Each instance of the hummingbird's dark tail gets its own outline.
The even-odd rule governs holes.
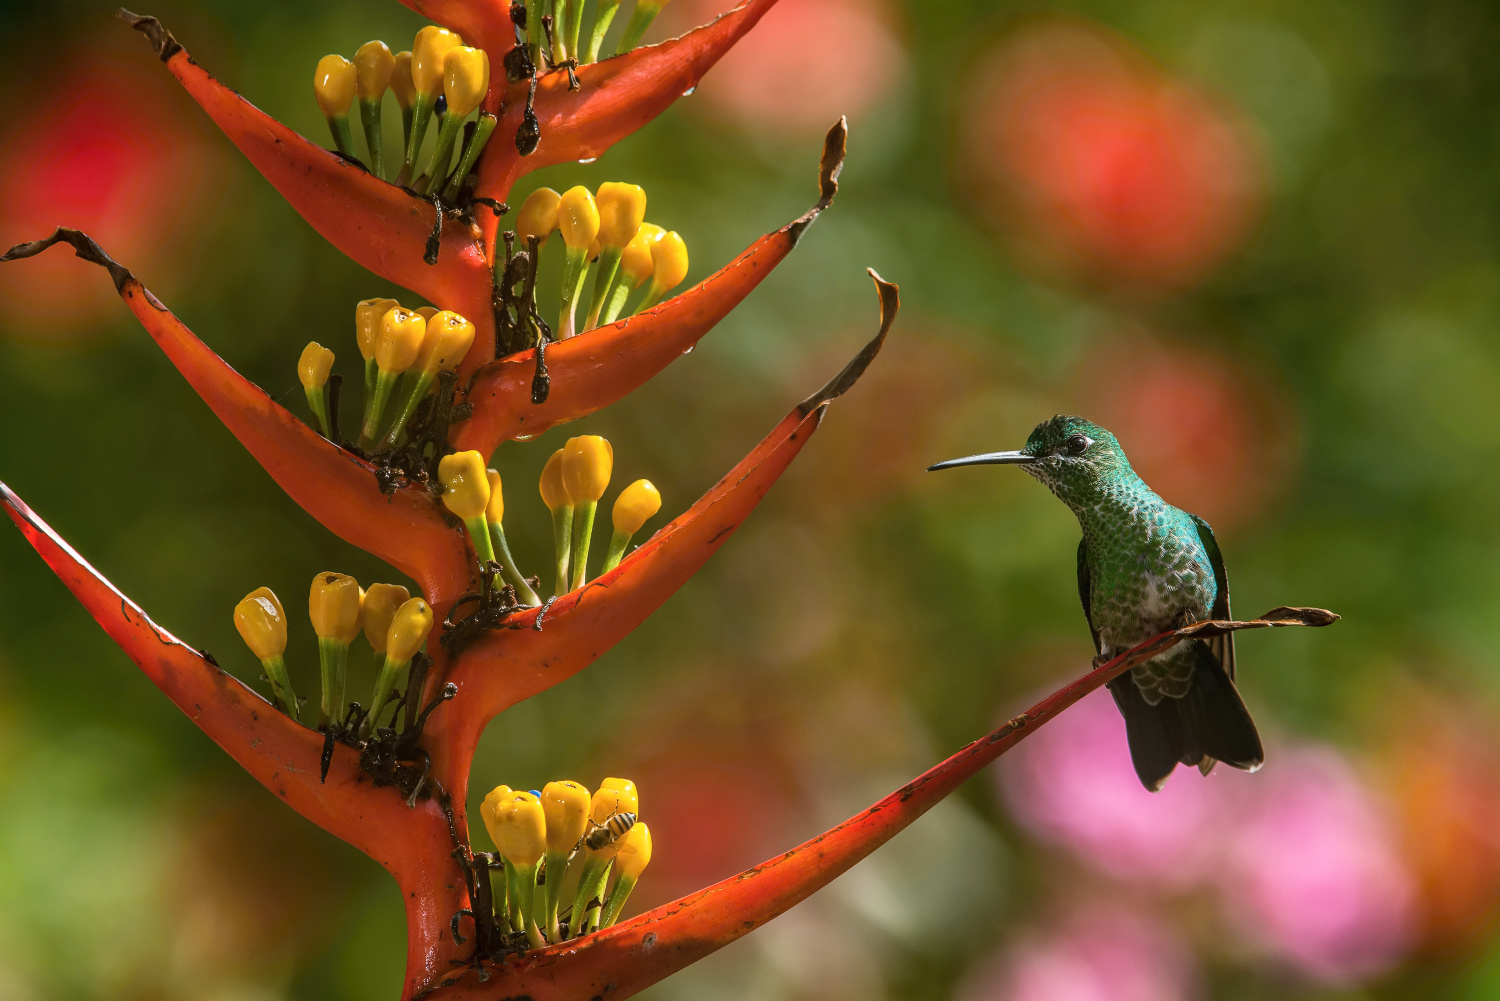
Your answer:
[[[1140,781],[1149,791],[1159,791],[1178,763],[1200,766],[1206,771],[1216,759],[1237,768],[1252,770],[1261,766],[1264,754],[1256,727],[1234,685],[1207,644],[1192,639],[1197,661],[1189,691],[1182,699],[1164,697],[1155,705],[1149,705],[1128,673],[1110,682],[1109,687],[1125,720],[1132,761]]]

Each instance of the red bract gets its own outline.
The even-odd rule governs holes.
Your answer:
[[[896,286],[875,277],[881,308],[880,332],[834,379],[796,407],[700,500],[606,574],[540,608],[496,613],[461,643],[431,643],[422,718],[389,747],[305,728],[217,666],[213,658],[164,632],[96,572],[3,484],[0,499],[33,546],[141,670],[242,766],[303,816],[370,855],[396,878],[407,908],[408,960],[404,996],[574,998],[627,996],[736,938],[801,900],[882,844],[977,770],[1081,695],[1186,636],[1253,626],[1326,623],[1327,613],[1283,609],[1252,623],[1201,623],[1158,638],[1104,666],[841,826],[769,863],[604,931],[497,961],[458,932],[465,919],[476,925],[469,887],[477,887],[466,814],[471,759],[483,729],[498,713],[583,669],[636,627],[699,569],[745,519],[815,432],[831,403],[852,386],[881,348],[899,307]],[[532,403],[533,352],[494,359],[491,262],[496,224],[494,213],[426,202],[327,152],[260,113],[200,69],[154,19],[125,16],[147,35],[170,70],[267,178],[319,232],[361,264],[473,319],[480,332],[456,384],[473,411],[432,444],[442,449],[492,451],[501,442],[591,413],[632,391],[695,343],[793,249],[802,232],[833,199],[844,154],[844,123],[831,129],[823,152],[819,202],[803,217],[762,239],[717,274],[653,310],[561,343],[548,352],[552,386],[545,403]],[[49,238],[13,248],[1,261],[32,256],[61,241],[108,271],[121,298],[215,414],[287,493],[326,527],[413,577],[436,615],[453,617],[480,576],[465,536],[425,484],[399,481],[388,495],[370,462],[310,430],[227,365],[87,235],[61,228]],[[490,146],[479,168],[480,194],[501,198],[522,169],[600,152],[646,122],[692,84],[775,0],[750,0],[712,24],[671,42],[582,69],[580,91],[566,91],[562,72],[544,76],[535,101],[544,139],[536,155],[524,161],[506,141]],[[498,56],[511,44],[507,8],[500,1],[412,0],[412,6],[456,28]],[[522,92],[515,86],[490,93],[490,107],[511,124]],[[440,211],[447,217],[433,264],[428,239]]]

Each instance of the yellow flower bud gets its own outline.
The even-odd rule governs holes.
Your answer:
[[[367,361],[374,358],[376,346],[385,313],[400,304],[395,300],[387,298],[376,298],[359,302],[356,307],[356,334],[358,346],[362,357]]]
[[[658,489],[648,480],[640,479],[627,486],[619,495],[612,510],[612,519],[615,530],[626,535],[633,535],[661,509],[661,498]]]
[[[654,282],[664,290],[669,290],[681,283],[686,276],[689,265],[687,248],[683,239],[678,233],[672,231],[665,234],[651,246],[651,253],[654,267],[653,276]]]
[[[316,634],[323,639],[334,639],[344,643],[350,642],[359,635],[361,624],[361,590],[356,580],[350,576],[334,572],[323,572],[314,577],[310,590],[309,613]]]
[[[634,783],[628,779],[612,778],[605,778],[592,798],[591,809],[591,817],[595,824],[602,824],[617,813],[627,813],[640,814],[638,794]]]
[[[561,196],[551,188],[543,187],[535,190],[525,199],[517,215],[515,230],[520,244],[524,247],[529,237],[536,236],[541,247],[559,224],[559,207]]]
[[[444,60],[444,75],[443,90],[448,104],[448,114],[463,118],[478,108],[487,93],[490,80],[490,68],[488,54],[481,49],[461,45],[448,50]]]
[[[613,449],[608,441],[598,435],[587,435],[569,439],[563,449],[562,476],[567,492],[575,501],[597,501],[606,490],[612,473],[613,459]]]
[[[600,222],[598,209],[594,197],[585,186],[579,185],[570,189],[560,197],[558,209],[558,225],[565,243],[572,249],[587,249],[599,233]]]
[[[357,51],[353,61],[356,72],[356,90],[359,97],[367,101],[379,100],[388,89],[395,67],[395,59],[386,43],[377,39],[363,44]]]
[[[607,182],[600,185],[597,198],[597,207],[600,221],[599,238],[603,245],[622,248],[628,245],[637,234],[643,222],[647,199],[644,189],[636,185],[618,182]]]
[[[521,868],[533,866],[542,859],[546,846],[546,822],[542,803],[530,793],[517,791],[496,805],[494,828],[491,832],[499,852],[512,864]]]
[[[387,635],[397,611],[410,597],[408,589],[399,585],[377,583],[371,585],[367,591],[363,606],[363,631],[372,649],[379,653],[385,653],[387,649]]]
[[[514,793],[510,786],[502,784],[496,787],[486,795],[480,806],[480,814],[485,827],[493,840],[498,842],[496,835],[495,817],[497,808]]]
[[[478,451],[471,450],[445,455],[439,462],[439,479],[444,488],[441,500],[452,513],[465,520],[482,516],[488,506],[490,490],[484,459]]]
[[[653,245],[667,233],[662,227],[647,222],[641,224],[637,233],[624,249],[621,260],[621,267],[633,280],[636,288],[652,277],[654,267],[651,251]]]
[[[430,374],[439,372],[456,370],[472,345],[475,337],[475,326],[467,319],[453,311],[436,311],[427,318],[423,342],[414,366],[417,370]]]
[[[415,361],[421,349],[425,333],[426,321],[419,313],[397,306],[388,310],[382,318],[380,333],[376,342],[375,359],[380,370],[388,374],[399,374],[410,368]]]
[[[549,509],[554,512],[561,508],[573,506],[574,500],[567,487],[563,475],[563,458],[565,449],[559,449],[548,459],[541,476],[539,487],[542,498]]]
[[[401,663],[408,661],[425,645],[433,624],[433,611],[421,597],[413,597],[404,602],[397,610],[391,621],[387,634],[385,650],[388,662]]]
[[[434,97],[443,91],[446,57],[449,52],[463,43],[461,37],[448,29],[429,24],[417,33],[412,50],[411,72],[415,90]]]
[[[235,608],[233,616],[235,625],[241,636],[254,655],[262,661],[283,656],[287,643],[287,628],[284,611],[278,598],[269,588],[261,587],[247,595]]]
[[[327,382],[335,357],[333,352],[314,341],[308,343],[301,354],[298,365],[299,378],[305,389],[312,390],[321,389]]]
[[[412,76],[412,54],[409,50],[398,53],[394,56],[393,68],[389,81],[389,87],[396,98],[399,106],[404,109],[412,107],[415,100],[416,89]]]
[[[356,70],[352,63],[340,55],[332,54],[322,58],[316,66],[314,83],[316,99],[325,117],[347,116],[354,99],[356,86]]]
[[[591,805],[591,798],[586,788],[578,782],[565,780],[550,782],[542,789],[541,800],[545,816],[547,851],[560,854],[570,852],[585,832]]]
[[[622,878],[638,879],[651,860],[652,852],[652,844],[650,832],[646,824],[638,821],[620,841],[615,858],[615,871]]]
[[[499,473],[493,469],[487,469],[486,474],[489,484],[489,500],[486,510],[486,521],[491,524],[503,524],[504,505],[502,481]]]

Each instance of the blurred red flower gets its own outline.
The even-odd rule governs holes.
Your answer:
[[[1094,280],[1152,290],[1177,288],[1195,281],[1243,244],[1263,198],[1262,160],[1236,113],[1216,98],[1164,74],[1122,38],[1083,20],[1052,18],[1033,22],[1009,35],[969,72],[959,145],[961,178],[987,220],[1017,242],[1026,257]]]
[[[158,270],[167,259],[184,259],[177,243],[190,224],[201,232],[212,164],[200,127],[190,120],[183,97],[157,67],[142,63],[132,45],[128,59],[117,59],[108,46],[78,50],[55,58],[30,87],[13,89],[3,111],[4,156],[0,160],[0,246],[23,242],[62,224],[84,230],[166,291],[173,285]],[[0,272],[0,294],[6,299],[10,332],[42,340],[73,333],[118,312],[114,290],[96,280],[90,266],[68,255],[52,254],[17,262]]]
[[[1252,366],[1183,340],[1165,341],[1143,336],[1114,336],[1104,340],[1078,367],[1076,393],[1083,414],[1115,432],[1137,473],[1168,501],[1205,518],[1220,532],[1231,531],[1253,519],[1281,489],[1298,459],[1300,439],[1294,414],[1268,377]]]

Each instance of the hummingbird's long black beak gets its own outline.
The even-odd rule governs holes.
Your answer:
[[[1006,451],[1000,452],[986,453],[940,462],[928,467],[928,471],[933,471],[963,466],[986,464],[1027,464],[1035,462],[1036,458],[1021,451]]]

